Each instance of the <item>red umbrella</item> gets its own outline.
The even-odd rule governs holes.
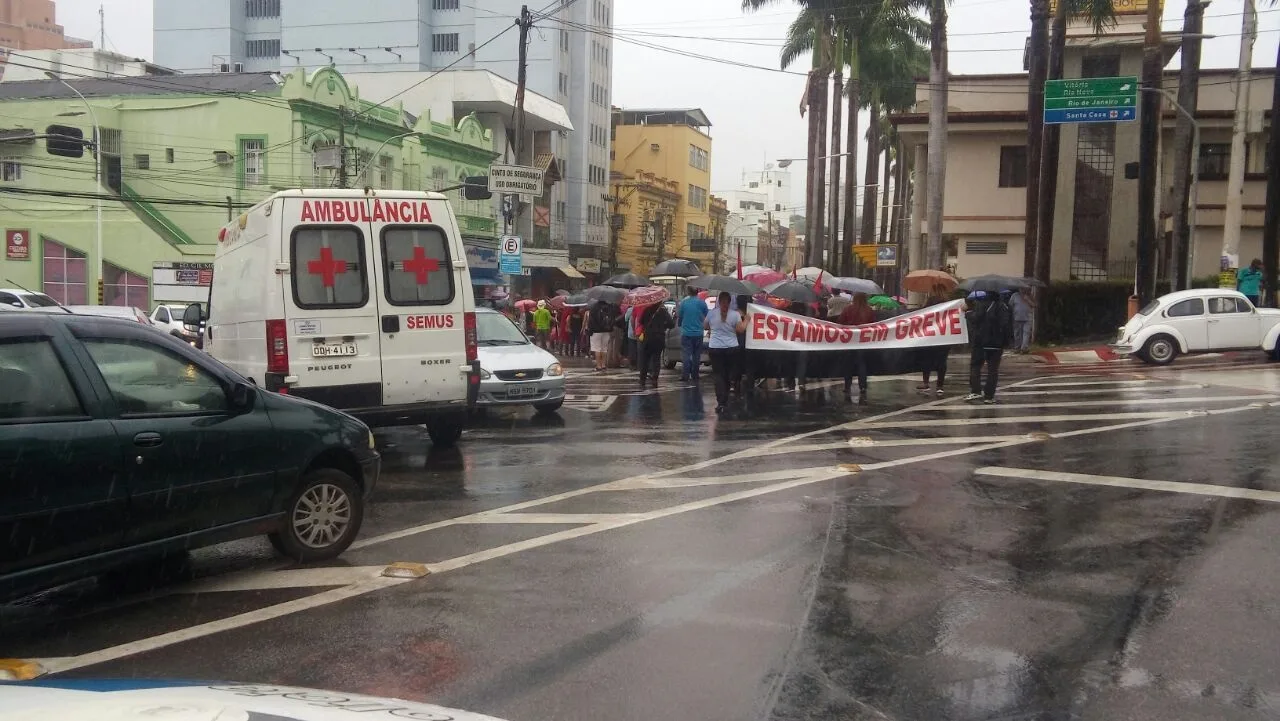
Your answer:
[[[568,295],[557,295],[549,301],[550,308],[557,310],[561,310],[565,308]]]
[[[518,301],[514,304],[517,309],[523,311],[529,311],[535,309],[537,304],[535,300],[531,299],[523,299]]]
[[[787,276],[777,271],[771,270],[761,270],[744,275],[742,279],[752,282],[761,287],[786,279]]]
[[[670,293],[666,288],[658,286],[643,286],[628,291],[622,302],[622,306],[643,306],[661,302],[670,298]]]

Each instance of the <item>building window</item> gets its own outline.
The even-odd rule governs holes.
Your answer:
[[[443,34],[432,34],[432,52],[443,53],[454,53],[458,52],[459,46],[459,33],[447,33]]]
[[[165,157],[166,155],[166,163],[175,163],[175,152],[174,148],[166,148]]]
[[[2,161],[0,164],[0,181],[9,182],[21,181],[22,171],[22,166],[20,162],[12,161]]]
[[[150,167],[150,159],[148,154],[134,154],[134,164],[136,169],[143,170],[148,170]]]
[[[433,0],[433,10],[459,10],[459,0]]]
[[[567,52],[569,49],[569,35],[567,30],[560,30],[560,44],[562,52]]]
[[[63,305],[87,305],[87,270],[86,255],[47,238],[43,238],[43,283],[42,290]]]
[[[555,208],[555,219],[562,222],[565,220],[567,213],[567,203],[564,201],[557,201]]]
[[[759,187],[759,183],[755,181],[751,181],[753,182],[749,182],[748,187],[752,189],[755,189]]]
[[[260,139],[243,139],[240,148],[242,160],[243,176],[243,185],[258,185],[265,183],[265,171],[263,157],[265,146],[265,141]]]
[[[1200,180],[1218,180],[1225,179],[1228,174],[1230,155],[1230,143],[1205,143],[1200,145],[1199,152],[1199,168],[1198,172]]]
[[[559,73],[559,92],[562,94],[568,94],[568,86],[569,88],[568,78],[567,74],[563,73]]]
[[[689,165],[699,170],[706,171],[709,169],[709,152],[695,145],[691,144],[689,147]]]
[[[246,17],[255,18],[271,18],[280,16],[280,0],[245,0],[245,13]]]
[[[279,56],[281,51],[281,41],[278,39],[264,39],[262,40],[248,40],[245,44],[245,53],[248,58],[274,58]]]
[[[393,161],[391,156],[385,155],[380,155],[378,160],[379,176],[379,187],[383,189],[387,189],[392,187],[393,168]]]
[[[688,204],[692,207],[701,210],[705,210],[707,206],[707,190],[703,188],[690,184],[688,187]]]
[[[1025,188],[1027,184],[1027,148],[1024,144],[1016,146],[1002,146],[1000,150],[999,181],[999,188]]]
[[[1118,53],[1108,53],[1100,55],[1090,55],[1082,58],[1081,78],[1115,77],[1120,75],[1120,57]]]
[[[120,155],[122,142],[122,134],[119,129],[109,128],[101,128],[101,138],[102,152],[111,155]]]
[[[145,277],[106,262],[103,273],[104,285],[104,304],[115,306],[129,306],[141,309],[145,309],[150,306],[149,299],[149,280]]]

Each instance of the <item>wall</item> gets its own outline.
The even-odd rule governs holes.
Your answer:
[[[689,249],[687,226],[692,223],[709,230],[710,222],[708,207],[696,208],[689,204],[689,185],[706,189],[709,204],[711,186],[710,171],[711,137],[693,128],[682,125],[618,125],[615,130],[615,159],[612,167],[616,171],[628,174],[645,171],[676,181],[683,197],[674,219],[673,239],[675,247]],[[708,151],[708,171],[695,168],[689,164],[689,147],[692,143]],[[657,150],[651,148],[656,143]]]
[[[155,63],[184,72],[207,72],[212,70],[215,56],[226,58],[226,62],[243,62],[244,40],[244,3],[227,0],[155,0],[153,4],[153,50]]]

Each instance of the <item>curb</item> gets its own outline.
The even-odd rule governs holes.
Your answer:
[[[1091,364],[1117,362],[1123,362],[1131,359],[1127,356],[1120,355],[1106,347],[1097,347],[1089,349],[1083,349],[1052,351],[1037,351],[1030,355],[1039,362],[1052,365]]]

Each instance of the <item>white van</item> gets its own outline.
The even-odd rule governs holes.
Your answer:
[[[348,412],[373,426],[425,423],[435,445],[455,444],[479,387],[475,308],[464,248],[454,215],[445,195],[427,192],[320,189],[280,191],[252,208],[220,231],[215,255],[205,350],[269,390],[307,398]]]

